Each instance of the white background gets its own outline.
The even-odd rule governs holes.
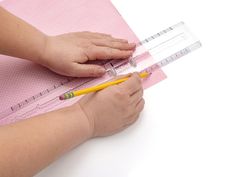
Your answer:
[[[168,78],[160,83],[145,91],[146,106],[139,121],[127,130],[111,137],[100,139],[92,140],[69,153],[40,173],[37,177],[133,177],[174,177],[178,176],[185,177],[195,176],[208,177],[236,177],[236,171],[236,92],[235,80],[236,72],[235,40],[236,24],[235,20],[236,12],[233,0],[200,0],[196,1],[190,0],[114,0],[117,4],[128,23],[138,36],[142,38],[159,31],[180,21],[184,21],[195,35],[201,40],[203,47],[179,60],[164,68]]]

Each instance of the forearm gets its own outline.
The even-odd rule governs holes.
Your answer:
[[[28,177],[32,176],[39,171],[66,152],[85,141],[91,136],[89,124],[86,118],[78,105],[66,108],[34,117],[30,119],[6,126],[0,127],[0,177]]]
[[[27,59],[38,63],[39,61],[38,60],[44,50],[45,43],[46,39],[46,35],[27,23],[0,7],[0,54],[1,54],[22,58]]]

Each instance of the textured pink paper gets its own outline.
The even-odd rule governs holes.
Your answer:
[[[89,31],[107,33],[120,38],[125,38],[133,42],[138,42],[138,39],[119,14],[109,0],[95,0],[91,1],[85,0],[72,0],[68,1],[64,0],[56,1],[58,0],[35,0],[31,1],[27,0],[4,0],[0,5],[21,18],[30,23],[42,31],[50,35],[79,31]],[[56,99],[62,93],[67,91],[71,88],[75,88],[81,80],[79,79],[71,83],[66,84],[57,89],[51,94],[47,95],[31,104],[24,106],[24,109],[18,108],[20,109],[9,114],[7,113],[11,111],[11,107],[47,89],[52,87],[56,84],[66,81],[67,77],[60,76],[52,72],[45,68],[30,62],[20,59],[0,55],[0,96],[1,100],[0,113],[0,125],[6,124],[30,117],[34,115],[56,109],[73,103],[79,99],[79,98],[63,102]],[[148,80],[144,81],[144,86],[147,87],[152,85],[160,81],[166,77],[161,70],[157,70]],[[101,82],[109,78],[105,76],[102,78],[98,79],[91,83],[81,86],[86,87]]]

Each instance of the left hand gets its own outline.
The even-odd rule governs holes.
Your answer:
[[[104,68],[100,66],[96,65],[88,64],[83,64],[90,60],[95,60],[118,59],[124,59],[128,58],[132,55],[135,48],[135,43],[128,43],[128,40],[114,38],[109,35],[104,34],[100,33],[84,32],[77,32],[73,33],[64,34],[57,36],[50,36],[46,37],[46,40],[44,50],[38,62],[53,71],[59,74],[68,76],[77,77],[97,77],[102,76],[106,72]]]

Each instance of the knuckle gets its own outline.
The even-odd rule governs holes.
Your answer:
[[[142,99],[140,103],[140,107],[139,112],[140,112],[144,109],[145,101],[142,97]]]
[[[117,100],[117,105],[118,103],[120,107],[125,107],[126,109],[129,104],[130,102],[130,97],[128,93],[123,89],[119,87],[116,87],[113,92],[114,99]]]
[[[136,88],[141,85],[141,79],[138,77],[134,75],[133,76],[130,80],[131,84],[130,84],[132,88]]]
[[[108,59],[112,59],[112,54],[113,56],[112,52],[113,54],[112,48],[108,47],[105,48],[101,50],[99,55],[103,57],[101,58]]]
[[[111,41],[107,41],[108,46],[111,46],[109,47],[114,48],[115,46],[115,44]]]
[[[128,95],[123,89],[115,87],[117,88],[114,90],[114,96],[118,99],[122,99],[120,100],[126,99]]]
[[[144,92],[142,88],[140,91],[140,97],[143,97]]]
[[[142,83],[142,82],[141,78],[137,75],[136,77],[135,75],[135,81],[136,85],[141,87]]]
[[[88,76],[93,76],[91,77],[96,76],[96,74],[97,74],[95,69],[91,68],[88,68],[86,72],[88,73]]]
[[[95,60],[96,58],[97,52],[94,47],[95,46],[90,45],[88,46],[87,46],[86,50],[86,54],[90,60]]]
[[[107,48],[104,50],[108,50],[107,51],[111,49],[109,48],[114,48],[114,43],[108,39],[103,39],[99,41],[105,45],[103,46]]]
[[[64,73],[71,76],[75,76],[76,74],[77,72],[78,74],[78,69],[76,67],[72,66],[65,66],[63,70],[64,70]]]
[[[108,47],[106,51],[107,51],[107,55],[111,57],[112,55],[113,57],[113,49],[110,47]]]

